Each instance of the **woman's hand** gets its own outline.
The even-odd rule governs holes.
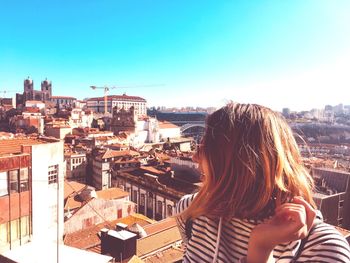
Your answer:
[[[269,262],[273,260],[272,255],[273,248],[278,244],[298,240],[306,237],[311,228],[316,215],[316,213],[312,206],[300,197],[295,197],[291,203],[285,203],[277,208],[273,217],[254,228],[251,234],[248,246],[248,252],[247,261],[248,263],[263,262]]]

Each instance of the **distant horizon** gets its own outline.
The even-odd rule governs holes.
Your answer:
[[[185,107],[220,107],[230,100],[245,103],[257,103],[279,111],[286,107],[297,111],[322,108],[326,105],[350,104],[344,98],[350,87],[350,1],[344,0],[330,1],[326,0],[244,1],[167,1],[156,0],[151,3],[144,0],[116,1],[52,1],[46,2],[17,0],[3,3],[0,10],[0,28],[2,35],[0,46],[0,91],[11,90],[22,92],[24,79],[29,76],[34,82],[35,91],[40,89],[40,82],[47,78],[53,82],[53,96],[72,96],[80,99],[103,96],[103,90],[91,90],[90,85],[122,87],[111,91],[111,95],[124,93],[145,98],[150,106]]]

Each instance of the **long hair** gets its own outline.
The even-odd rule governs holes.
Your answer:
[[[289,201],[296,196],[301,196],[308,202],[315,207],[312,197],[313,180],[303,165],[299,151],[291,130],[284,118],[270,109],[259,105],[230,103],[207,117],[205,134],[196,154],[200,162],[205,166],[202,186],[191,205],[183,213],[184,218],[196,218],[203,215],[210,217],[237,218],[250,218],[255,219],[264,218],[272,214],[275,206]]]

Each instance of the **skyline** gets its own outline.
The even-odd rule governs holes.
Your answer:
[[[284,106],[296,110],[309,110],[313,108],[321,108],[325,105],[350,104],[345,95],[350,85],[348,70],[350,66],[350,1],[291,1],[218,1],[214,2],[186,1],[169,2],[153,1],[151,5],[144,1],[106,1],[102,3],[95,1],[81,1],[39,2],[14,1],[0,4],[0,28],[3,38],[0,44],[0,90],[15,90],[22,93],[24,80],[28,75],[34,80],[35,90],[40,89],[40,82],[46,78],[53,82],[53,95],[75,96],[79,99],[103,96],[103,90],[91,90],[89,86],[131,86],[159,84],[163,86],[111,90],[109,95],[125,93],[145,98],[150,106],[164,106],[171,107],[196,106],[205,107],[222,105],[229,100],[262,104],[280,111]]]

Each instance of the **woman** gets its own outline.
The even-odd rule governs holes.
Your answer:
[[[280,115],[265,107],[249,104],[231,103],[208,116],[204,138],[193,159],[198,162],[203,178],[203,183],[198,193],[184,196],[177,205],[177,221],[186,249],[183,262],[246,262],[250,263],[261,262],[350,262],[349,246],[345,239],[331,226],[320,221],[320,216],[316,216],[315,205],[312,198],[313,180],[303,166],[299,151],[291,130],[286,122]]]

